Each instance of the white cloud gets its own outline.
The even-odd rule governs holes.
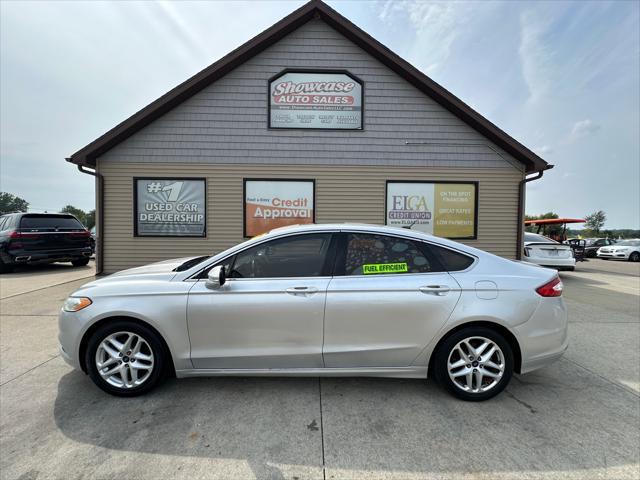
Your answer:
[[[549,23],[537,12],[525,11],[520,14],[521,33],[519,53],[523,77],[528,89],[529,94],[528,101],[532,103],[536,103],[545,98],[550,93],[554,63],[553,59],[554,55],[552,50],[544,41]]]
[[[544,145],[533,149],[535,152],[540,155],[545,155],[549,154],[553,152],[553,148],[551,146],[547,145]]]
[[[593,135],[599,130],[600,130],[601,126],[594,123],[591,119],[587,119],[576,122],[574,125],[571,132],[569,137],[571,141],[581,138]]]
[[[472,17],[474,8],[473,4],[452,2],[424,2],[388,0],[384,5],[379,16],[382,21],[389,24],[408,20],[416,35],[417,39],[415,43],[420,46],[420,62],[424,67],[426,73],[432,73],[443,65],[447,60],[451,53],[452,46]]]

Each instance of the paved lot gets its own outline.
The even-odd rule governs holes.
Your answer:
[[[386,479],[439,478],[463,479],[640,478],[640,265],[594,260],[579,265],[577,272],[562,273],[570,315],[571,346],[565,357],[554,365],[525,376],[516,376],[504,394],[489,402],[473,404],[453,400],[431,382],[412,380],[359,379],[205,379],[173,380],[145,398],[119,399],[102,394],[83,374],[71,370],[58,356],[56,314],[63,299],[87,279],[73,280],[91,271],[52,269],[3,276],[0,327],[0,475],[2,479],[81,478],[159,479],[163,478]]]

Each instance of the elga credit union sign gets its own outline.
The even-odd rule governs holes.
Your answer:
[[[275,228],[291,225],[314,223],[314,180],[256,180],[246,179],[244,186],[245,195],[244,204],[244,236],[251,237],[267,232]]]
[[[476,237],[477,211],[477,183],[441,183],[389,181],[387,185],[386,212],[386,224],[392,226],[403,227],[421,231],[438,236],[449,238],[462,238],[471,239]]]
[[[135,236],[205,236],[206,200],[205,179],[188,179],[184,178],[162,179],[147,178],[145,179],[134,179],[135,211],[135,219],[134,232]]]
[[[269,86],[269,127],[274,128],[295,128],[334,129],[362,129],[362,84],[350,75],[344,73],[300,72],[287,72],[270,81]]]

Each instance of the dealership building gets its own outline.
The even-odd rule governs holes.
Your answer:
[[[540,178],[544,170],[553,167],[327,5],[313,0],[144,108],[68,158],[84,172],[95,176],[98,238],[97,272],[106,273],[167,258],[211,254],[278,226],[306,223],[352,222],[401,226],[451,238],[508,258],[519,258],[521,252],[525,182]]]

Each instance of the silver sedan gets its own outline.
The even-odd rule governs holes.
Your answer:
[[[66,300],[59,317],[59,338],[62,355],[68,363],[88,374],[98,387],[113,395],[132,396],[148,392],[168,375],[183,377],[229,375],[366,376],[420,378],[434,377],[447,391],[464,400],[486,400],[504,390],[514,372],[525,373],[544,366],[559,358],[567,348],[567,314],[562,295],[562,284],[555,271],[504,259],[456,242],[405,229],[342,224],[301,226],[278,229],[213,256],[171,260],[123,271],[82,286]]]

